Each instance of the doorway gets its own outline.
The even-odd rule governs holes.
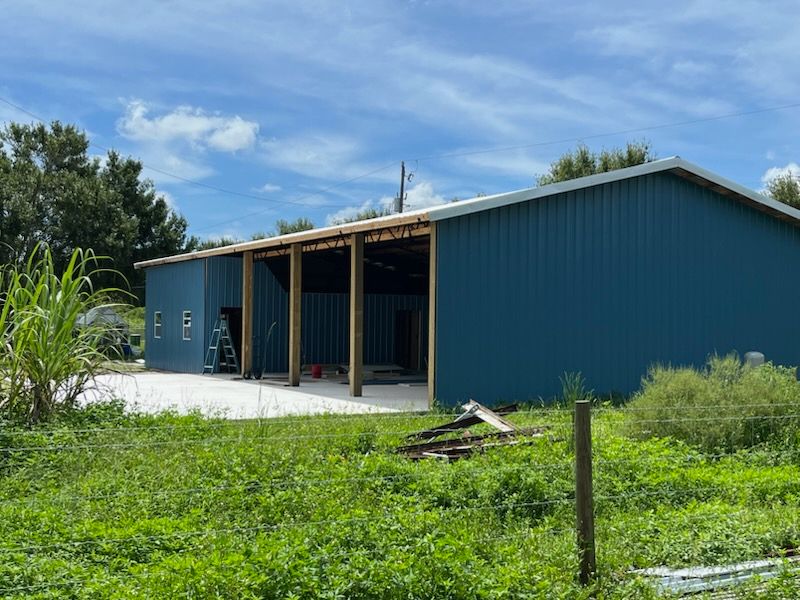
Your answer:
[[[220,316],[225,317],[227,322],[231,341],[237,357],[237,359],[241,360],[242,322],[242,307],[222,307],[220,310]],[[226,364],[224,352],[220,352],[219,359],[221,367]]]
[[[422,327],[423,319],[421,310],[405,309],[396,311],[395,318],[395,362],[404,369],[415,371],[421,371],[423,367],[422,362]]]

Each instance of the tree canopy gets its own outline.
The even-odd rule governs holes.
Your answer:
[[[643,142],[629,142],[624,149],[617,148],[609,150],[604,149],[597,153],[593,152],[585,145],[580,145],[573,151],[568,152],[552,162],[547,173],[538,176],[536,180],[537,185],[541,186],[637,165],[653,161],[656,157],[649,143]]]
[[[277,220],[275,224],[275,230],[270,232],[256,232],[250,236],[250,240],[256,240],[309,230],[315,227],[314,223],[308,219],[303,217],[299,217],[294,221],[287,221],[283,219]],[[190,241],[190,249],[195,250],[203,250],[221,247],[235,244],[243,242],[243,239],[230,236],[224,236],[217,238],[210,238],[203,240],[199,240],[193,237]]]
[[[0,131],[0,264],[20,264],[40,242],[50,247],[56,270],[62,269],[76,248],[92,249],[98,256],[109,256],[113,261],[113,268],[126,277],[134,292],[141,296],[144,274],[133,269],[134,262],[180,252],[186,249],[186,220],[170,208],[164,198],[157,193],[152,182],[142,177],[142,163],[131,158],[125,158],[112,150],[103,159],[88,156],[89,142],[85,134],[73,126],[54,121],[51,125],[10,123]],[[117,276],[107,273],[98,275],[97,285],[122,285]]]
[[[392,214],[391,209],[387,207],[375,208],[370,207],[361,210],[351,216],[332,220],[332,225],[337,225],[376,218]]]
[[[800,208],[800,183],[795,176],[790,173],[785,173],[770,180],[766,185],[766,194],[775,200],[786,204],[796,208]]]
[[[308,219],[300,216],[297,220],[289,222],[283,219],[276,221],[275,227],[278,235],[283,235],[314,229],[315,226],[313,222]]]

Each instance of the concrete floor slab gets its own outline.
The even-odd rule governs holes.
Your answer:
[[[291,388],[278,384],[219,375],[202,375],[156,372],[104,375],[98,378],[98,389],[85,393],[84,401],[88,401],[102,397],[117,397],[123,399],[132,410],[154,413],[170,409],[182,414],[196,410],[207,416],[220,416],[232,419],[257,418],[334,413],[348,414],[412,411],[427,411],[427,387],[423,385],[365,385],[362,398],[350,398],[348,386],[337,380],[319,379],[303,379],[299,387]]]

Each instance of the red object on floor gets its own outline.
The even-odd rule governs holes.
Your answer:
[[[318,379],[322,377],[322,365],[318,364],[313,364],[311,367],[311,375],[313,379]]]

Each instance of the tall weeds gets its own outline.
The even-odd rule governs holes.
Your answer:
[[[0,414],[5,419],[33,424],[48,418],[56,411],[74,406],[80,395],[93,381],[107,357],[104,351],[104,341],[109,336],[108,325],[79,325],[79,316],[95,306],[102,305],[109,293],[121,290],[95,289],[92,284],[92,277],[109,270],[99,267],[101,259],[90,250],[75,250],[63,272],[57,274],[50,249],[44,245],[37,247],[22,267],[9,267],[0,278],[0,338],[3,350],[0,354]]]
[[[629,404],[626,416],[631,432],[638,436],[674,437],[709,451],[733,451],[768,443],[780,446],[793,445],[800,430],[800,388],[795,369],[770,364],[754,367],[745,366],[736,355],[723,357],[712,356],[704,369],[678,368],[654,366],[643,381],[642,387]]]

